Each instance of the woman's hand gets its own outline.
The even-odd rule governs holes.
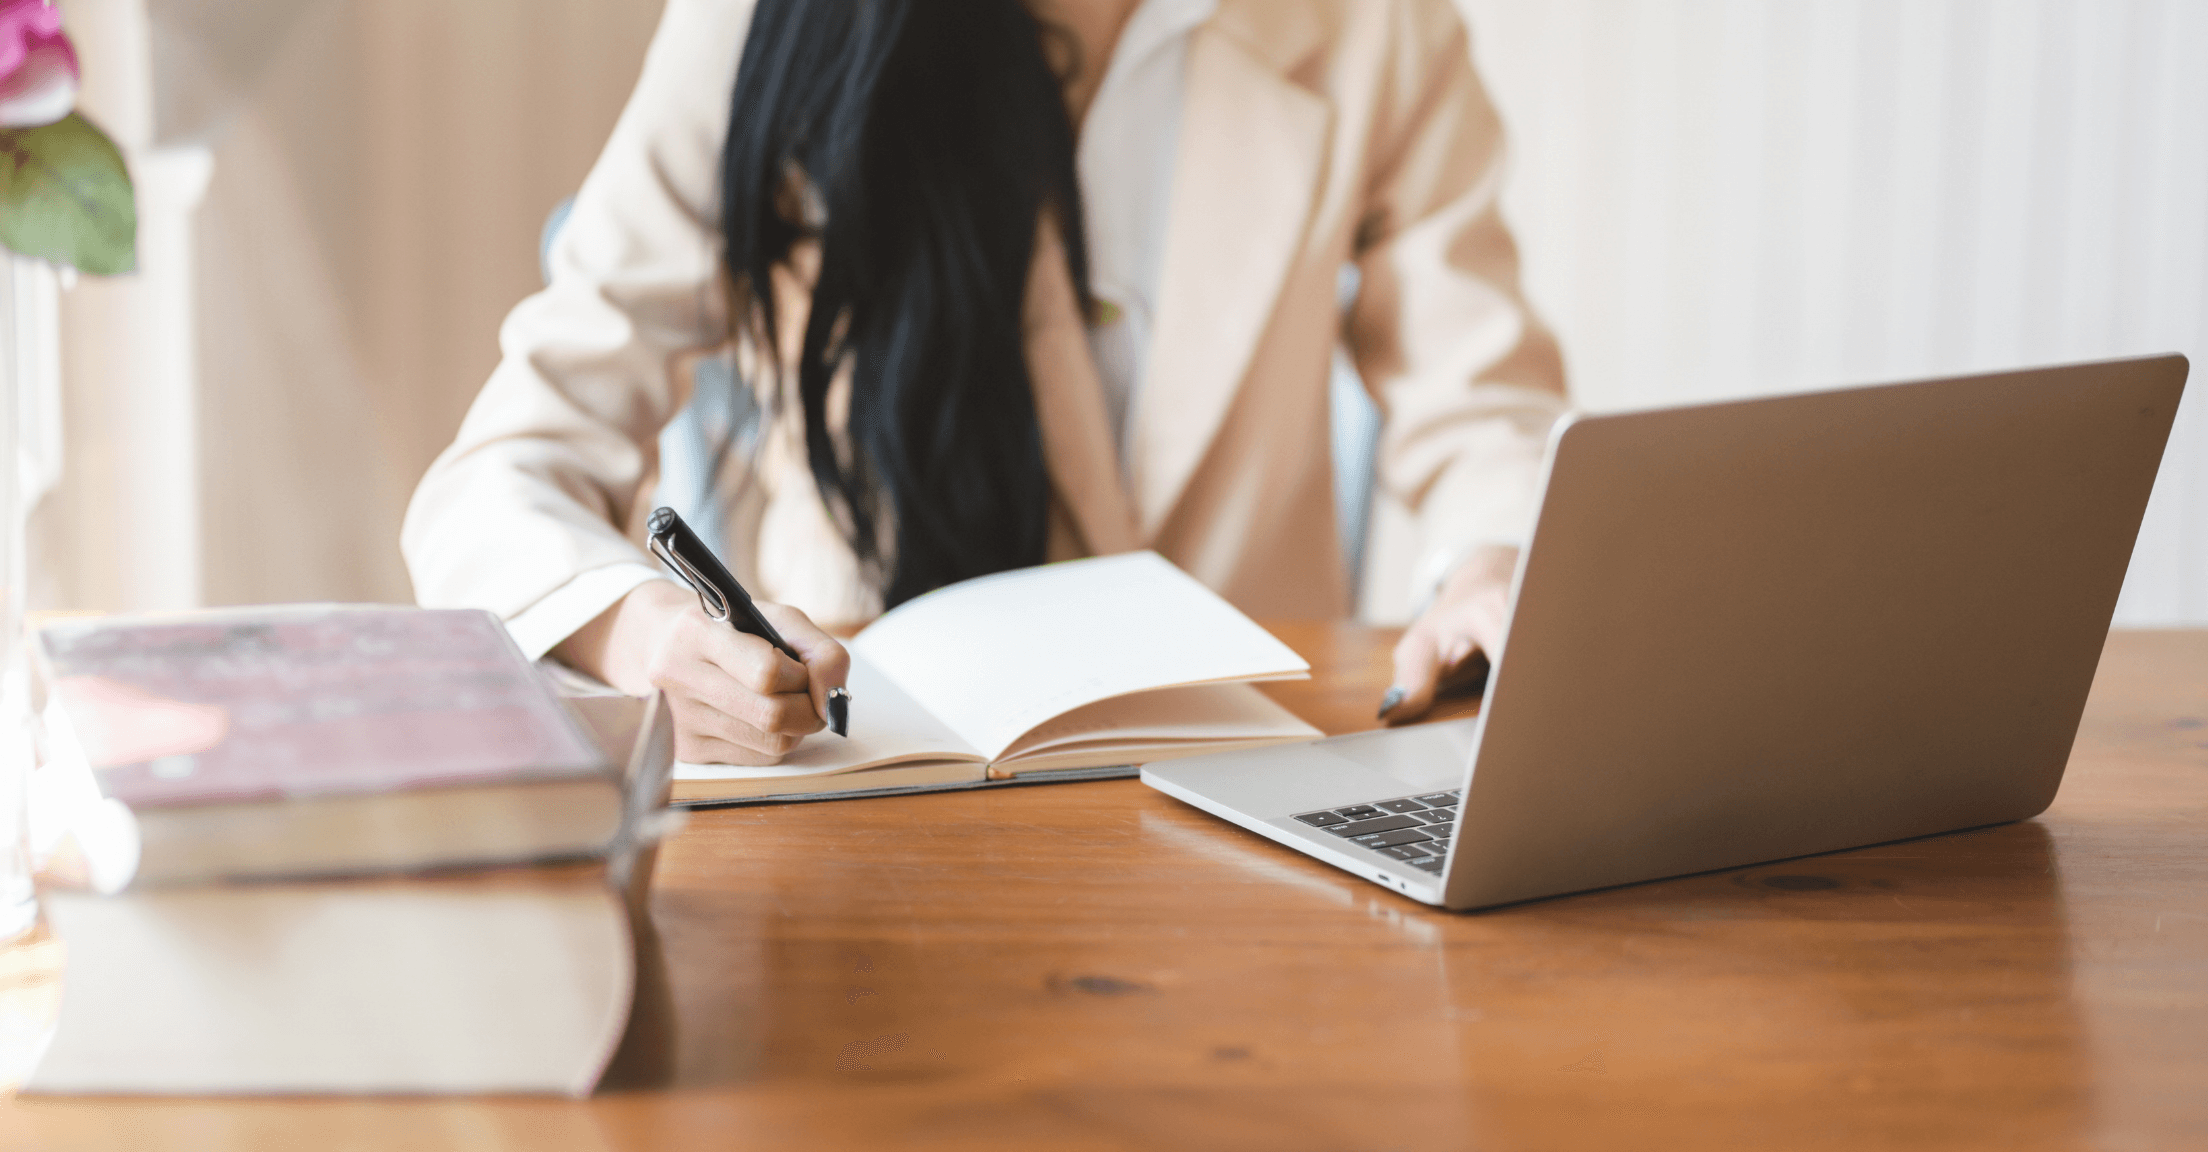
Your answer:
[[[632,695],[646,695],[656,689],[666,694],[675,724],[675,752],[680,761],[756,766],[773,765],[806,735],[823,729],[828,689],[844,686],[850,666],[847,650],[795,608],[761,602],[758,608],[805,661],[799,665],[766,641],[707,618],[694,594],[671,581],[653,581],[640,586],[554,649],[554,656]]]
[[[1429,711],[1438,689],[1478,651],[1495,652],[1501,641],[1508,618],[1510,585],[1518,557],[1517,548],[1484,545],[1472,551],[1451,574],[1422,615],[1404,633],[1394,651],[1394,682],[1380,716],[1391,721],[1414,720]]]

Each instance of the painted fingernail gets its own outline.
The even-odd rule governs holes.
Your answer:
[[[1378,711],[1376,718],[1383,719],[1400,704],[1406,695],[1406,690],[1402,687],[1396,686],[1390,688],[1385,695]]]

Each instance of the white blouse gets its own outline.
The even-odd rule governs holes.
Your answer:
[[[1077,163],[1083,202],[1092,291],[1099,305],[1090,335],[1112,429],[1125,467],[1128,422],[1143,382],[1165,242],[1179,136],[1188,35],[1216,9],[1216,0],[1146,0],[1129,20],[1081,127]]]

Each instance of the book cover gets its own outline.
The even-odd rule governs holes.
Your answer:
[[[316,797],[600,774],[608,770],[603,758],[491,614],[481,611],[314,605],[220,611],[189,616],[64,620],[38,633],[48,693],[58,703],[67,730],[49,738],[72,742],[97,774],[103,793],[135,808]]]

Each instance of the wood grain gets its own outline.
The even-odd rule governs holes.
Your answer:
[[[1125,781],[700,813],[663,851],[654,905],[663,976],[614,1086],[592,1100],[17,1101],[0,1114],[0,1146],[35,1148],[919,1148],[923,1149],[1936,1148],[2208,1148],[2208,632],[2113,635],[2060,797],[2046,816],[2020,824],[1456,916],[1414,904]],[[1327,731],[1367,728],[1386,678],[1387,633],[1338,625],[1276,624],[1319,675],[1271,691]]]

